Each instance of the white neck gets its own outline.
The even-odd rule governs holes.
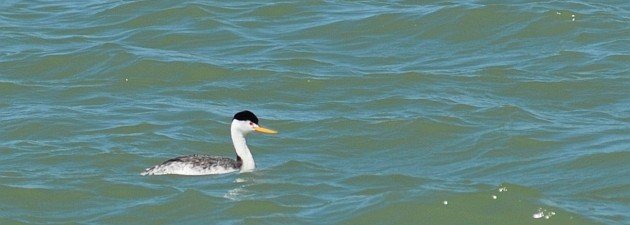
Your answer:
[[[231,136],[235,150],[237,154],[242,160],[241,172],[247,172],[251,171],[255,169],[255,163],[252,154],[248,148],[244,134],[238,130],[235,126],[239,126],[232,122],[231,132]]]

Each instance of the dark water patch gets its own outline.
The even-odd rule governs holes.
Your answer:
[[[272,19],[274,18],[279,19],[283,19],[283,21],[286,17],[297,16],[302,16],[303,11],[298,4],[283,2],[285,3],[280,2],[280,3],[265,4],[255,8],[243,16],[249,16],[259,18]]]
[[[598,170],[606,170],[609,172],[618,173],[622,173],[624,171],[623,166],[626,160],[630,158],[630,152],[625,152],[594,153],[587,155],[583,155],[575,159],[570,161],[566,166],[568,170],[587,170],[594,169],[596,166]],[[625,169],[627,173],[628,169]],[[621,169],[621,171],[618,170]]]
[[[204,218],[206,213],[218,213],[217,203],[225,203],[224,199],[217,197],[207,196],[201,192],[193,190],[185,190],[178,194],[171,195],[166,198],[162,198],[155,201],[150,201],[138,203],[125,207],[117,207],[113,212],[89,219],[91,222],[104,223],[118,223],[128,221],[137,221],[137,220],[161,222],[171,222],[175,223],[184,221],[195,221]]]
[[[245,184],[241,189],[246,195],[240,196],[233,192],[234,195],[227,197],[233,197],[237,199],[249,198],[262,195],[265,195],[276,198],[276,200],[289,200],[284,197],[290,195],[305,195],[314,198],[318,198],[320,204],[322,200],[321,198],[330,198],[335,191],[342,191],[342,189],[338,187],[323,183],[315,182],[316,179],[308,180],[301,178],[297,178],[289,182],[269,182],[255,181],[251,184]],[[305,205],[296,202],[290,207],[304,207]],[[275,192],[281,189],[286,193],[279,195]],[[307,205],[315,204],[315,200]]]
[[[90,57],[86,57],[81,55],[59,53],[55,54],[45,54],[34,56],[28,61],[30,62],[16,65],[9,66],[11,73],[6,76],[15,77],[30,77],[31,80],[41,79],[52,80],[56,80],[71,79],[90,70],[93,65],[93,60],[102,61],[106,60],[106,57],[94,55]],[[66,66],[70,63],[79,66],[73,67]]]
[[[245,185],[246,189],[250,192],[265,193],[275,193],[275,190],[281,189],[294,191],[297,190],[302,190],[301,193],[307,193],[308,191],[303,190],[333,190],[335,186],[331,186],[326,184],[310,182],[305,182],[298,180],[293,181],[293,183],[285,182],[281,183],[275,182],[254,181],[253,183]],[[263,173],[268,173],[272,171],[267,170]],[[299,191],[295,194],[300,193]],[[288,192],[284,194],[289,194]]]
[[[86,213],[81,211],[82,207],[76,203],[92,198],[90,194],[84,191],[70,190],[58,190],[42,188],[11,187],[2,185],[2,192],[3,208],[9,209],[24,219],[30,222],[42,221],[42,219],[47,218],[54,221],[71,218]],[[50,208],[55,208],[58,212],[50,212]],[[29,211],[37,213],[26,213]],[[59,215],[60,211],[65,213]]]
[[[74,106],[72,109],[76,110],[84,106],[82,103],[85,103],[87,105],[106,105],[104,104],[115,102],[116,98],[112,96],[103,95],[100,91],[95,90],[102,90],[107,89],[109,85],[105,83],[99,84],[90,84],[68,85],[64,87],[60,90],[55,90],[56,93],[49,95],[61,103],[65,103],[71,101]],[[79,104],[73,102],[77,100],[81,102]]]
[[[443,7],[423,17],[419,20],[420,26],[419,38],[429,40],[434,39],[438,39],[455,44],[464,42],[491,43],[519,31],[535,14],[519,9],[513,6],[501,5],[452,5],[448,7]],[[452,50],[465,50],[458,46],[453,46]]]
[[[363,175],[355,176],[345,179],[342,183],[349,185],[348,189],[352,190],[355,195],[375,196],[391,194],[397,192],[403,192],[403,193],[411,191],[415,189],[417,190],[422,188],[425,183],[430,182],[430,180],[401,174],[380,174],[376,175]]]
[[[88,108],[92,107],[105,106],[113,104],[116,100],[116,99],[110,96],[95,95],[95,96],[90,95],[86,95],[77,100],[77,104],[82,108]]]
[[[325,201],[318,197],[312,194],[287,194],[275,197],[270,199],[275,202],[281,205],[288,207],[295,208],[301,208],[301,210],[308,210],[308,208],[313,207],[321,206]]]
[[[6,218],[2,217],[4,218],[0,218],[0,223],[5,224],[28,224],[28,221],[24,220],[22,220],[14,218]]]
[[[176,32],[164,32],[169,27],[155,27],[138,30],[124,37],[124,42],[135,46],[152,49],[172,50],[174,55],[176,53],[182,54],[182,50],[188,49],[189,53],[198,52],[205,49],[213,50],[213,53],[202,53],[202,54],[225,55],[237,49],[237,45],[218,45],[218,43],[224,43],[235,40],[242,40],[243,38],[240,33],[236,33],[229,29],[210,27],[200,30],[194,28],[186,29],[180,29]],[[250,42],[243,42],[242,45],[255,44]],[[203,24],[211,24],[215,21],[210,21]]]
[[[383,223],[388,224],[415,224],[419,221],[435,224],[450,224],[455,223],[478,224],[499,223],[522,224],[530,224],[542,220],[547,220],[543,222],[562,224],[566,223],[577,224],[592,224],[597,222],[586,220],[580,215],[555,208],[537,204],[538,194],[533,190],[512,185],[508,185],[505,192],[483,190],[478,192],[458,194],[438,194],[423,200],[413,198],[389,204],[380,204],[365,208],[349,219],[342,221],[343,224]],[[548,220],[544,218],[537,219],[533,216],[540,211],[549,216]]]
[[[524,125],[525,129],[531,128],[535,128],[537,124],[544,124],[549,122],[545,116],[545,115],[536,113],[535,111],[531,111],[518,105],[507,104],[493,107],[485,108],[479,110],[474,114],[477,114],[476,117],[495,118],[489,121],[503,121],[499,125],[508,127],[518,127],[519,124]],[[504,118],[501,120],[496,120],[496,118]],[[491,122],[488,124],[496,124]]]
[[[50,139],[54,139],[58,138],[56,134],[71,134],[80,127],[70,121],[56,121],[54,117],[49,120],[23,121],[19,123],[13,123],[5,127],[7,130],[5,138],[7,138],[10,140],[33,140]]]
[[[274,64],[276,64],[283,67],[308,69],[311,70],[311,73],[316,73],[320,70],[325,70],[326,67],[335,66],[332,62],[324,59],[302,58],[294,56],[291,56],[291,58],[274,60]]]
[[[162,126],[157,124],[142,122],[137,124],[123,125],[116,125],[112,127],[98,130],[93,132],[112,134],[138,134],[155,132],[160,128],[164,126]]]
[[[618,63],[624,63],[630,61],[630,54],[623,55],[621,54],[615,54],[611,55],[608,55],[601,59],[602,62],[608,62],[610,61]],[[627,68],[626,71],[628,70]]]
[[[482,6],[464,10],[467,13],[454,13],[457,19],[452,23],[443,24],[439,27],[447,34],[455,34],[446,39],[451,39],[455,42],[479,41],[486,42],[496,40],[514,32],[517,32],[520,27],[521,30],[524,22],[536,15],[523,11],[517,13],[513,13],[515,10],[503,5],[485,5]],[[452,33],[452,31],[457,31]]]
[[[550,159],[538,157],[540,158],[526,159],[510,159],[494,160],[477,158],[472,160],[465,164],[459,163],[460,164],[455,163],[445,166],[446,170],[448,170],[448,174],[452,176],[459,176],[472,179],[487,181],[500,179],[501,180],[519,180],[523,182],[530,182],[540,184],[542,181],[549,182],[554,180],[544,176],[544,177],[532,170],[543,164],[547,163]]]
[[[510,84],[516,82],[520,78],[525,79],[530,78],[531,74],[527,71],[512,67],[513,66],[485,66],[476,73],[480,75],[476,79],[481,79],[481,81],[485,83],[498,84],[504,85],[505,84]]]
[[[592,201],[591,206],[586,210],[579,207],[582,203],[578,202],[573,202],[565,201],[567,210],[571,210],[577,212],[582,212],[582,214],[591,214],[596,215],[597,221],[603,224],[623,224],[628,218],[627,214],[625,213],[627,208],[627,202],[620,204],[612,202],[600,201]],[[624,208],[624,211],[617,211],[618,208]]]
[[[263,200],[244,200],[235,203],[230,207],[225,210],[223,216],[232,217],[246,218],[251,217],[263,217],[267,215],[293,213],[297,211],[294,207],[284,206],[271,201]]]
[[[499,141],[499,143],[504,143],[500,149],[496,149],[488,151],[483,156],[492,157],[516,157],[522,159],[526,159],[537,158],[548,154],[552,152],[557,149],[562,148],[561,143],[557,141],[547,140],[543,137],[536,137],[537,135],[521,135],[517,136],[505,137],[503,141]]]
[[[117,4],[111,4],[112,7],[108,7],[104,10],[95,15],[97,16],[114,15],[128,15],[133,14],[136,12],[145,12],[149,9],[154,8],[150,6],[154,6],[157,8],[161,8],[156,6],[161,6],[166,8],[175,4],[176,3],[162,2],[150,3],[147,1],[140,1],[136,2],[125,2]]]
[[[117,76],[121,78],[125,77],[134,84],[141,83],[139,84],[149,85],[153,84],[157,85],[172,86],[179,84],[200,84],[215,80],[229,74],[229,70],[220,67],[202,63],[190,63],[174,61],[168,62],[153,60],[138,60],[126,67],[114,72]]]
[[[585,194],[590,198],[594,198],[596,200],[600,200],[613,201],[621,203],[621,204],[630,202],[630,193],[626,190],[630,190],[630,184],[614,184],[616,185],[611,185],[607,187],[599,188],[587,191]]]
[[[386,132],[383,137],[391,138],[398,137],[403,137],[405,133],[415,133],[420,135],[418,136],[425,136],[429,139],[434,138],[437,136],[448,137],[452,137],[472,131],[472,126],[456,118],[449,117],[427,118],[419,117],[417,118],[411,118],[385,121],[375,124],[371,124],[366,128],[372,128],[369,130],[376,130],[383,129],[390,132]],[[425,138],[418,137],[420,141]],[[381,131],[379,136],[383,135]]]
[[[4,96],[17,96],[21,95],[25,93],[35,92],[38,88],[37,86],[25,84],[19,82],[15,82],[7,80],[8,81],[0,81],[0,93]],[[2,102],[9,101],[9,99],[6,99]]]
[[[571,23],[570,19],[564,17],[558,16],[556,12],[550,11],[540,14],[532,21],[528,25],[518,32],[514,33],[514,37],[518,37],[519,39],[523,39],[534,38],[532,39],[544,38],[565,37],[566,34],[570,34],[574,32],[577,27],[576,23]]]
[[[294,160],[290,160],[278,166],[279,172],[298,171],[303,171],[301,172],[309,171],[313,172],[330,173],[336,171],[334,170],[336,169],[323,166],[313,163],[304,161]]]

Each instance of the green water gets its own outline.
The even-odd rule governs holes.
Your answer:
[[[539,3],[491,1],[291,1],[287,2],[123,1],[1,1],[0,10],[0,224],[630,224],[630,5],[627,1],[579,2],[548,1]],[[246,108],[256,113],[264,126],[281,131],[276,136],[250,135],[248,141],[258,166],[254,172],[207,176],[138,176],[143,169],[179,155],[200,154],[234,156],[228,131],[233,114]]]

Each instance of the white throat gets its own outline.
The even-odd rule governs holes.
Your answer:
[[[243,130],[243,124],[248,122],[245,121],[233,120],[231,126],[231,136],[236,153],[240,157],[242,161],[241,172],[247,172],[251,171],[255,169],[255,163],[252,155],[246,143],[245,135],[250,131]]]

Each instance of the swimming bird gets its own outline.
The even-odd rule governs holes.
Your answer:
[[[231,124],[231,138],[237,155],[236,160],[231,158],[203,155],[194,155],[182,156],[170,159],[162,163],[146,169],[140,175],[164,175],[168,174],[183,175],[197,175],[220,174],[237,171],[244,172],[249,172],[255,169],[255,163],[252,155],[246,143],[246,136],[253,131],[269,134],[276,134],[277,131],[265,128],[258,125],[259,121],[256,115],[249,111],[245,110],[235,114]]]

